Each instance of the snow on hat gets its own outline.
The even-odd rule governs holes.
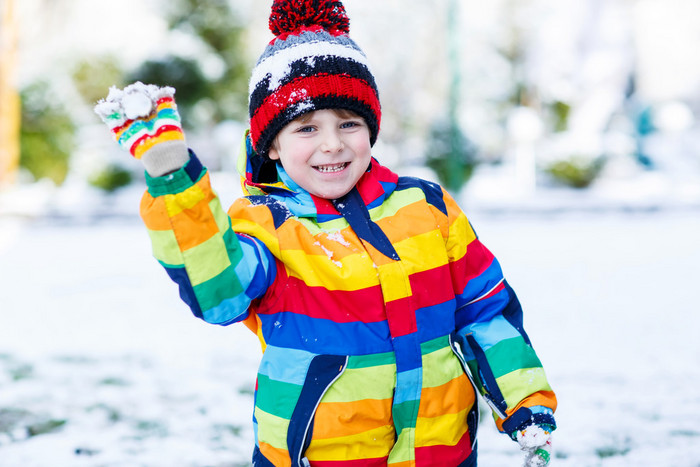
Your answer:
[[[253,146],[258,154],[266,156],[275,137],[284,126],[301,115],[310,111],[333,108],[340,108],[350,110],[363,117],[369,128],[371,145],[375,143],[380,126],[381,112],[377,88],[364,53],[348,35],[350,23],[341,1],[319,0],[274,0],[269,21],[270,30],[277,36],[269,43],[253,70],[249,85],[249,100],[250,134]]]

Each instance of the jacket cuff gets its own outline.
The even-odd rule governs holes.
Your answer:
[[[190,157],[186,143],[182,140],[172,140],[158,143],[144,153],[140,159],[149,175],[156,177],[166,175],[179,169],[186,164]]]
[[[556,429],[556,424],[552,409],[542,406],[537,406],[533,407],[522,407],[514,413],[503,422],[503,431],[510,436],[514,433],[531,425],[550,425],[552,429]]]
[[[179,169],[169,174],[155,177],[145,171],[145,176],[149,194],[154,197],[170,194],[180,193],[195,184],[204,174],[206,170],[193,152],[189,149],[189,160]]]

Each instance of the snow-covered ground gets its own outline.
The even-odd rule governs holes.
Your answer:
[[[16,215],[0,217],[0,466],[5,467],[174,467],[216,467],[249,465],[253,435],[251,422],[252,392],[259,351],[256,339],[244,326],[215,327],[196,320],[179,300],[176,289],[150,255],[148,237],[135,216],[139,197],[126,191],[127,206],[105,204],[105,209],[128,214],[109,219],[51,216],[30,221]],[[472,211],[471,220],[484,242],[496,253],[526,309],[526,326],[560,400],[553,465],[575,467],[598,466],[700,467],[700,348],[697,285],[700,275],[700,209],[620,210],[612,209],[518,215],[512,211]],[[480,428],[480,466],[521,466],[521,454],[514,443],[498,433],[487,416]],[[78,206],[79,194],[62,193],[66,205]]]

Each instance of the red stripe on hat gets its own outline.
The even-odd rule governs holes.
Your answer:
[[[322,74],[313,76],[298,78],[281,87],[265,99],[263,103],[256,109],[251,121],[251,139],[257,142],[261,134],[271,121],[286,109],[295,104],[310,99],[328,96],[349,97],[357,99],[370,107],[373,113],[378,116],[381,112],[378,98],[375,91],[366,81],[344,74],[335,75]]]

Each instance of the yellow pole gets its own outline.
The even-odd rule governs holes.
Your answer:
[[[15,73],[17,62],[17,29],[14,5],[14,0],[0,0],[3,8],[0,26],[0,188],[13,184],[16,179],[17,170],[19,165],[20,149],[19,143],[21,114],[20,100],[16,85]]]

